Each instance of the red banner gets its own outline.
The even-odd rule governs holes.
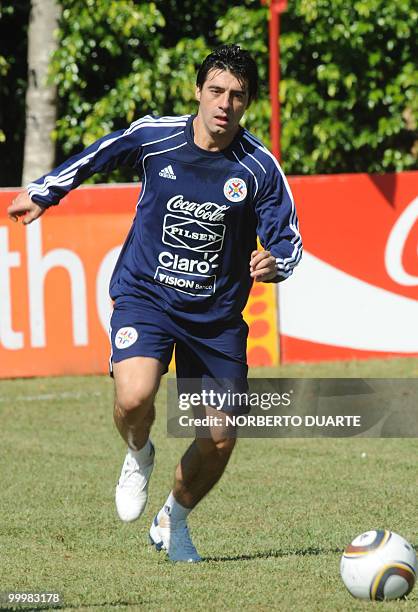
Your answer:
[[[279,286],[281,347],[281,357],[283,362],[418,355],[418,258],[417,254],[418,234],[418,171],[389,175],[374,175],[360,174],[293,178],[290,182],[297,205],[304,244],[304,256],[293,277]]]

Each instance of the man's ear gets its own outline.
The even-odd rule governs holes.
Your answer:
[[[197,86],[196,85],[195,92],[195,96],[196,100],[200,102],[201,94],[201,89]]]

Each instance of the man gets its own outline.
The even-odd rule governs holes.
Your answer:
[[[19,194],[8,210],[11,219],[30,223],[95,172],[108,171],[124,163],[134,167],[142,177],[142,187],[134,220],[111,279],[110,294],[115,303],[111,323],[111,367],[115,383],[115,423],[128,448],[116,492],[116,505],[122,521],[134,521],[144,510],[154,459],[154,448],[149,436],[154,417],[154,401],[162,376],[167,370],[175,345],[177,378],[202,380],[225,379],[238,381],[245,386],[247,377],[246,344],[248,328],[241,316],[253,281],[278,282],[288,277],[301,257],[301,242],[293,199],[287,182],[276,160],[258,140],[240,126],[240,120],[257,93],[258,79],[256,64],[249,54],[235,45],[226,45],[217,49],[205,59],[197,74],[196,97],[199,103],[198,115],[174,117],[143,117],[129,127],[104,137],[51,172],[28,186],[28,193]],[[195,439],[182,458],[176,470],[173,490],[152,523],[149,540],[159,550],[164,549],[172,561],[201,561],[187,529],[187,515],[222,476],[236,441],[221,428],[211,429],[209,437]],[[256,251],[257,233],[265,250]],[[216,412],[215,408],[206,406],[206,413]]]

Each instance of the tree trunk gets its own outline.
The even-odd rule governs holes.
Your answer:
[[[61,7],[56,0],[32,0],[28,36],[28,87],[26,95],[26,125],[22,184],[25,186],[31,181],[50,170],[53,166],[55,155],[55,145],[51,137],[51,133],[55,126],[56,116],[56,86],[47,85],[48,67],[51,56],[57,46],[54,34],[61,11]]]

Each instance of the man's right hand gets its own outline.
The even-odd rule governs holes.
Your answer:
[[[32,201],[27,192],[23,191],[13,200],[11,205],[8,207],[7,211],[9,219],[15,222],[18,222],[19,218],[23,216],[22,222],[25,226],[40,217],[44,213],[46,209],[42,208]]]

